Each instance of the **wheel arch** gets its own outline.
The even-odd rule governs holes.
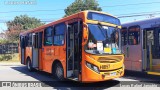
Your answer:
[[[27,56],[25,64],[26,62],[26,65],[29,59],[31,62],[31,58],[28,56]]]
[[[55,59],[52,64],[52,66],[51,71],[52,69],[51,73],[55,72],[53,71],[54,67],[57,63],[60,63],[62,65],[63,71],[64,69],[62,63],[59,61],[61,60]]]

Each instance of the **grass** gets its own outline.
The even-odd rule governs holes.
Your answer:
[[[3,55],[5,54],[0,54],[0,62],[20,62],[19,57],[19,53],[15,53],[13,54],[7,54]]]

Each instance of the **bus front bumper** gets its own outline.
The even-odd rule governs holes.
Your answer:
[[[98,73],[92,70],[86,66],[85,69],[84,76],[82,76],[82,82],[92,82],[103,81],[110,80],[116,78],[122,77],[124,74],[124,67],[118,68],[120,69],[105,71],[101,71]]]

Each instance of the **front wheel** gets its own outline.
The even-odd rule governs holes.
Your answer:
[[[59,63],[55,64],[53,71],[54,70],[53,72],[52,72],[56,79],[62,81],[64,80],[64,71],[62,65]]]

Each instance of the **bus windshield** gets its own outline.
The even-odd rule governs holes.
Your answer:
[[[121,46],[120,37],[119,39],[120,35],[120,30],[116,28],[112,27],[105,26],[101,25],[93,24],[88,24],[89,34],[88,42],[86,46],[85,47],[85,51],[92,54],[121,54]]]
[[[96,13],[94,12],[89,12],[88,15],[88,19],[93,20],[101,21],[102,22],[106,22],[118,25],[120,25],[120,20],[114,17],[108,15]]]

